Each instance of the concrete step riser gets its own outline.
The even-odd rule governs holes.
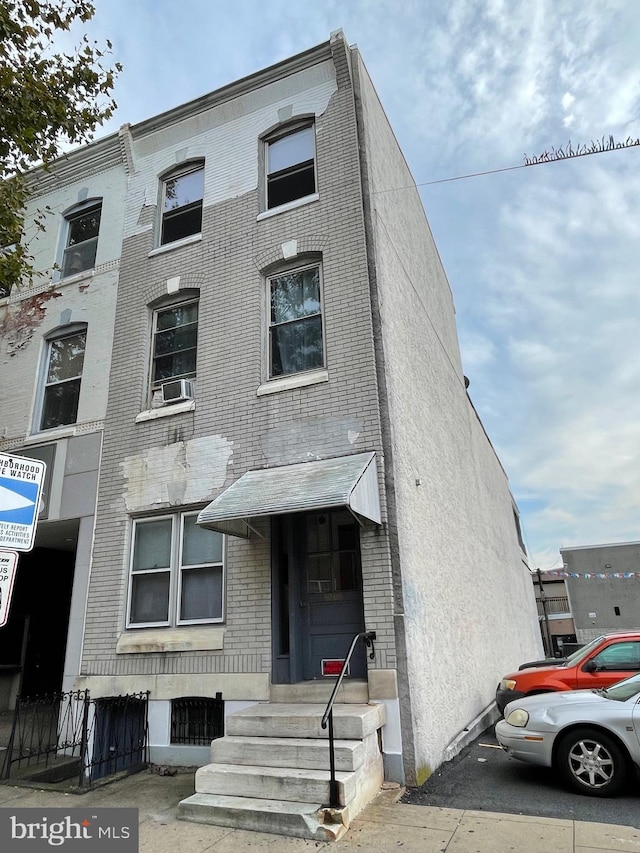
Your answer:
[[[326,682],[306,682],[302,684],[286,685],[272,685],[270,692],[270,701],[276,703],[318,703],[326,706],[334,687],[334,681],[332,679]],[[358,682],[344,681],[336,697],[336,703],[345,704],[367,704],[369,700],[368,682]]]
[[[326,778],[321,779],[310,776],[301,771],[295,774],[284,769],[282,774],[261,774],[256,767],[249,768],[235,767],[215,765],[207,765],[196,772],[195,785],[197,793],[278,800],[302,803],[328,803],[330,798],[329,771],[323,774]],[[356,783],[355,774],[339,774],[348,778],[338,780],[340,804],[344,805],[350,802],[356,795]]]
[[[316,816],[317,805],[308,809],[294,810],[294,803],[289,811],[286,804],[279,804],[280,808],[265,807],[242,800],[236,805],[229,804],[230,798],[196,794],[180,803],[178,814],[180,819],[205,824],[282,835],[319,841],[335,841],[346,832],[347,827],[343,825],[325,825],[319,822]]]
[[[211,747],[211,763],[326,770],[330,767],[329,747],[327,741],[307,739],[305,743],[290,743],[291,738],[282,738],[275,744],[264,738],[236,738],[227,736],[213,741]],[[347,747],[335,746],[335,766],[338,771],[353,772],[361,766],[363,759],[362,741],[355,741]]]
[[[226,733],[233,736],[314,738],[323,739],[328,739],[328,730],[322,729],[320,723],[320,719],[301,717],[276,717],[267,715],[255,716],[230,715],[226,721]],[[346,740],[360,740],[375,729],[364,728],[362,718],[353,718],[343,717],[338,719],[334,718],[334,737]]]
[[[320,724],[325,709],[323,705],[311,704],[286,704],[258,704],[230,715],[226,720],[226,734],[232,736],[263,737],[314,738],[324,739],[328,738],[328,729],[323,729]],[[384,725],[385,717],[385,710],[383,705],[354,705],[344,704],[334,706],[334,735],[336,739],[353,740],[361,740]]]

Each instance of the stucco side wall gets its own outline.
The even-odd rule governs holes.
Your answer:
[[[363,65],[359,62],[367,175],[371,192],[371,225],[374,242],[382,339],[380,343],[386,371],[398,543],[415,759],[407,774],[409,781],[422,781],[442,762],[447,745],[492,702],[499,677],[516,664],[542,653],[532,584],[518,542],[508,481],[467,397],[460,360],[451,295],[418,195],[410,186],[413,182]]]

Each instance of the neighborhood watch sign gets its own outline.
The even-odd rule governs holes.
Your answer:
[[[29,551],[33,548],[46,464],[39,460],[4,454],[0,454],[0,549],[15,551]]]

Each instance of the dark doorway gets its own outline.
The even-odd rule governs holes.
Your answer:
[[[7,625],[0,629],[0,665],[10,665],[23,661],[22,680],[20,694],[26,697],[53,693],[61,689],[63,676],[75,558],[75,552],[36,548],[19,556],[11,606]]]
[[[274,682],[288,683],[324,678],[323,662],[344,660],[354,635],[364,630],[364,618],[359,525],[348,510],[328,510],[319,512],[287,516],[275,519],[273,523],[274,642]],[[363,647],[354,653],[348,676],[366,678],[365,651]]]

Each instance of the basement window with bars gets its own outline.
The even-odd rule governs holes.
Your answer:
[[[219,691],[215,698],[203,697],[184,697],[171,700],[171,744],[200,745],[208,745],[213,740],[224,736],[224,702]]]

